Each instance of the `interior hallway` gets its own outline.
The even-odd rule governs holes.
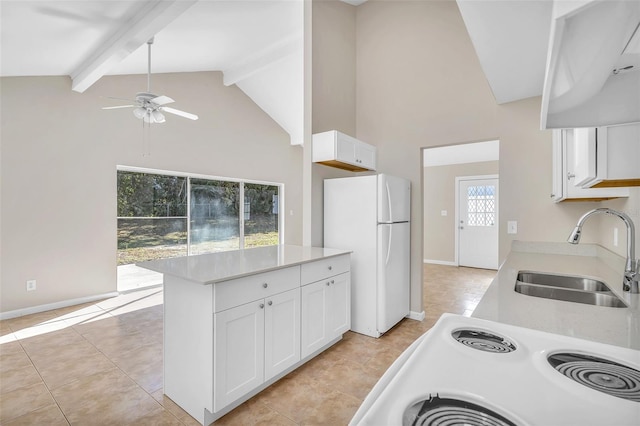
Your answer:
[[[46,424],[51,425],[85,424],[98,425],[195,425],[199,423],[162,394],[162,289],[155,288],[126,294],[99,302],[50,311],[0,322],[0,425]],[[424,321],[404,320],[378,340],[348,331],[342,341],[220,419],[215,425],[331,425],[347,424],[372,387],[397,356],[418,337],[430,328],[443,312],[470,315],[497,271],[436,265],[424,265],[424,302],[426,317]]]

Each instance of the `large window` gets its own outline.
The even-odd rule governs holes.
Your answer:
[[[141,261],[276,244],[280,243],[279,222],[280,185],[186,176],[141,172],[123,169],[117,171],[118,179],[117,193],[118,203],[118,265],[129,265]]]

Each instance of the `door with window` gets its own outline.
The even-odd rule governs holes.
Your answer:
[[[482,177],[464,177],[456,178],[458,195],[457,204],[458,265],[463,266],[487,269],[497,269],[498,265],[498,176],[484,176]]]

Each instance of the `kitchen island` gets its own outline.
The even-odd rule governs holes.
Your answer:
[[[595,244],[542,243],[514,241],[511,252],[473,313],[472,317],[568,336],[640,350],[640,294],[633,294],[622,291],[624,265],[625,259]],[[519,271],[534,271],[594,278],[605,283],[627,306],[622,308],[600,306],[536,297],[517,293],[514,289]]]
[[[143,262],[137,265],[164,274],[164,393],[203,425],[209,424],[337,342],[350,327],[350,251],[285,245],[279,245]]]

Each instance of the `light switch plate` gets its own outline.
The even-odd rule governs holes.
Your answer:
[[[510,234],[517,234],[517,221],[508,221],[508,226],[507,233]]]

